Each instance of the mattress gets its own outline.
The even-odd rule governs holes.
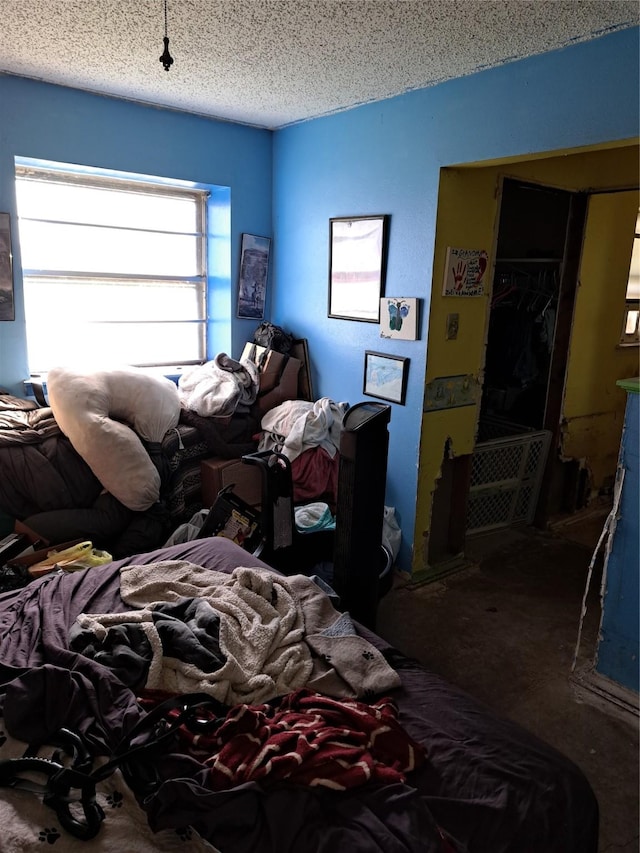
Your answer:
[[[311,580],[300,581],[301,595],[296,605],[305,625],[295,639],[309,644],[311,665],[323,676],[291,694],[272,696],[264,702],[227,705],[207,693],[209,724],[218,715],[210,733],[219,738],[224,714],[274,713],[301,696],[322,703],[330,695],[318,688],[333,665],[306,628],[318,621],[318,606],[331,624],[321,639],[337,650],[343,637],[362,650],[363,669],[354,684],[355,697],[331,700],[363,715],[386,703],[395,715],[388,727],[421,758],[411,766],[383,762],[383,772],[340,788],[277,776],[249,774],[240,784],[213,785],[211,747],[198,751],[190,727],[136,757],[96,784],[96,801],[104,815],[91,839],[80,841],[38,791],[7,787],[12,765],[5,764],[30,746],[61,761],[60,730],[79,736],[89,756],[81,773],[89,775],[119,752],[138,729],[140,747],[153,739],[145,723],[163,699],[199,695],[159,690],[140,689],[126,660],[82,654],[70,647],[82,614],[99,614],[115,623],[127,620],[132,609],[129,583],[133,576],[153,585],[153,594],[184,604],[186,588],[176,580],[175,565],[195,566],[210,595],[205,604],[216,609],[220,588],[252,575],[277,590],[288,589],[278,574],[227,539],[216,537],[176,545],[75,573],[56,572],[0,598],[0,660],[3,743],[0,752],[0,814],[7,852],[52,845],[55,849],[114,850],[218,850],[224,853],[401,853],[597,853],[598,803],[582,771],[562,754],[512,722],[506,720],[356,623],[351,623],[327,587],[311,594]],[[360,687],[372,672],[381,673],[381,691]],[[247,621],[247,641],[273,625]],[[343,769],[351,771],[357,762],[347,753]],[[136,837],[136,848],[121,841]],[[80,825],[86,821],[80,801]]]

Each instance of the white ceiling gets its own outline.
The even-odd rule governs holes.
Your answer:
[[[168,0],[168,32],[174,64],[167,73],[159,61],[164,33],[164,0],[0,0],[0,72],[35,78],[67,86],[272,129],[391,96],[591,38],[639,23],[640,4],[633,0],[416,0]]]

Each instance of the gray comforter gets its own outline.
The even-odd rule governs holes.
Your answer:
[[[389,694],[400,710],[399,721],[409,735],[425,747],[427,760],[402,783],[364,785],[344,792],[283,783],[272,786],[249,782],[221,791],[208,788],[206,766],[182,752],[168,750],[156,762],[163,781],[143,800],[149,823],[154,830],[189,827],[227,853],[471,853],[596,853],[598,833],[598,806],[592,791],[582,772],[564,756],[511,722],[496,717],[486,708],[356,624],[357,635],[373,644],[400,675],[401,685]],[[111,669],[68,649],[69,630],[81,613],[124,613],[130,608],[120,595],[121,565],[153,564],[163,560],[184,560],[217,571],[230,572],[246,563],[248,555],[228,540],[217,538],[184,543],[107,566],[73,574],[55,574],[33,583],[21,592],[0,595],[0,688],[6,732],[27,743],[42,742],[62,725],[84,734],[94,753],[109,753],[144,715],[135,695]],[[30,806],[29,793],[24,793],[26,814]],[[266,567],[251,557],[253,566]]]
[[[59,428],[49,407],[37,408],[32,402],[14,397],[8,394],[0,394],[0,510],[11,516],[22,520],[39,512],[91,506],[102,490],[102,486]]]

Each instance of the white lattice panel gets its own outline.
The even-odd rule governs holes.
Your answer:
[[[470,490],[467,513],[467,533],[481,532],[518,523],[532,523],[535,511],[543,472],[547,457],[551,435],[550,431],[540,430],[478,443],[473,453]]]

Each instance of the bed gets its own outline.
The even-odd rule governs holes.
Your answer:
[[[214,537],[171,546],[79,572],[56,572],[0,597],[1,676],[0,817],[3,851],[46,849],[99,851],[218,850],[222,853],[401,853],[597,853],[598,805],[584,774],[563,755],[482,705],[342,614],[330,589],[305,576],[282,576],[226,538]],[[53,765],[14,764],[25,751],[53,759]],[[55,775],[70,757],[74,768],[68,778]],[[100,770],[117,753],[127,757]],[[178,641],[186,625],[187,645]]]
[[[147,452],[160,473],[162,484],[161,499],[143,512],[134,511],[108,492],[59,426],[50,407],[4,393],[0,390],[0,513],[20,521],[51,543],[78,539],[88,539],[118,557],[161,545],[179,525],[186,522],[202,507],[201,461],[215,455],[224,458],[234,458],[257,449],[257,441],[251,438],[259,427],[259,420],[248,414],[225,419],[200,419],[193,413],[181,408],[177,425],[166,431],[160,443],[146,445]]]
[[[301,359],[273,352],[252,375],[259,380],[254,403],[211,415],[204,414],[218,398],[212,389],[216,383],[206,371],[214,362],[198,367],[208,378],[198,396],[181,394],[172,381],[134,368],[87,372],[55,367],[48,375],[49,406],[39,383],[38,403],[14,396],[0,388],[0,513],[19,520],[49,543],[88,538],[118,558],[163,544],[175,530],[190,520],[203,506],[201,462],[212,459],[237,459],[258,449],[262,416],[298,395],[310,393],[309,383],[302,382]],[[318,496],[335,500],[337,458],[322,447],[298,447],[293,472],[297,499],[307,501]],[[298,405],[312,408],[320,403],[298,400]],[[220,355],[237,367],[243,365]]]

